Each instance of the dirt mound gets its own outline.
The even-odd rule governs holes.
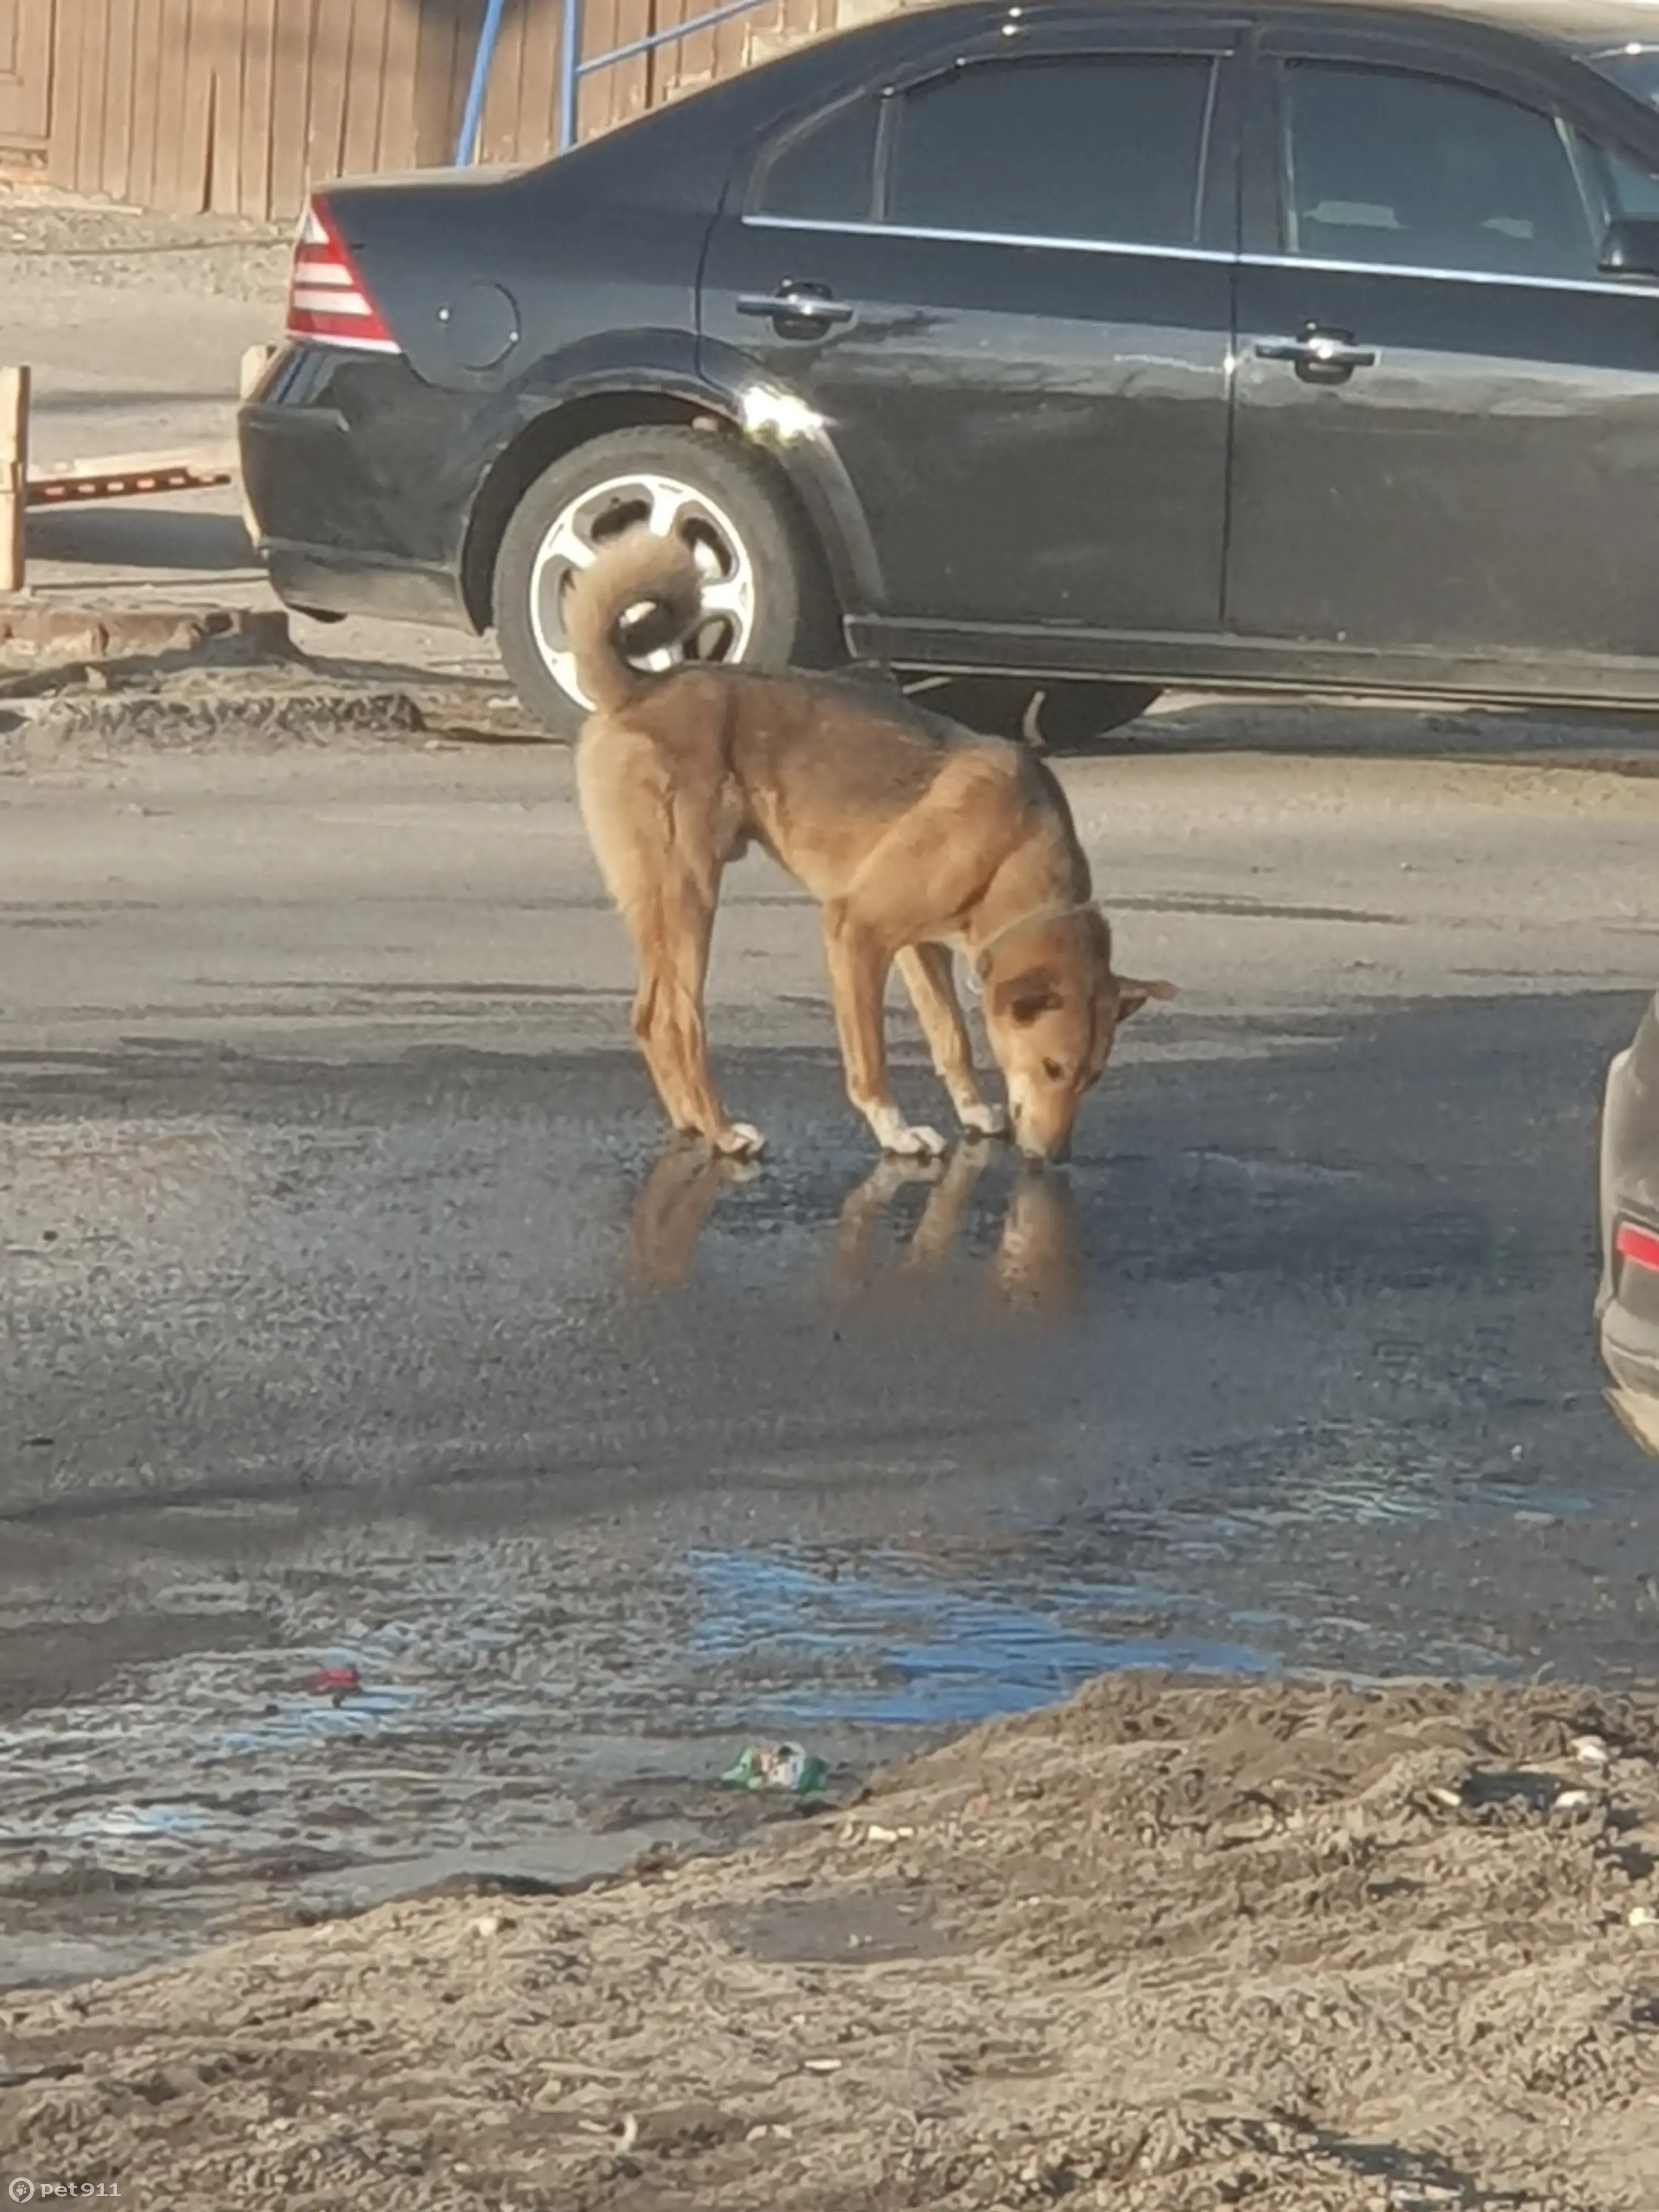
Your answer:
[[[793,1823],[738,1857],[647,1868],[580,1897],[423,1899],[313,1929],[252,1937],[170,1972],[13,2002],[0,2033],[0,2178],[113,2182],[180,2212],[266,2207],[624,2209],[825,2212],[1066,2204],[1114,2212],[1408,2212],[1431,2204],[1646,2212],[1659,2205],[1659,1697],[1615,1700],[1565,1688],[1201,1686],[1133,1675],[1099,1681],[1061,1709],[991,1726],[880,1779],[854,1808]]]

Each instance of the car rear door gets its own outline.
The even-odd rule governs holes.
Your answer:
[[[700,292],[703,373],[727,387],[786,393],[801,406],[866,540],[862,613],[886,617],[932,653],[1018,660],[1020,639],[1094,630],[1214,631],[1220,611],[1240,99],[1237,27],[1199,16],[1118,18],[1098,28],[1047,29],[1030,10],[947,45],[896,83],[874,83],[780,128],[734,185],[710,239]],[[865,624],[854,636],[878,651],[894,642]]]
[[[1641,162],[1569,112],[1560,64],[1445,46],[1427,33],[1342,23],[1340,16],[1266,26],[1251,100],[1226,609],[1232,631],[1323,651],[1327,673],[1356,656],[1384,678],[1592,696],[1620,689],[1616,663],[1659,653],[1659,285],[1604,276],[1597,267],[1602,226],[1621,190],[1655,191]]]

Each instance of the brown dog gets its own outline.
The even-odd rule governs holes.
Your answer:
[[[1079,1099],[1104,1068],[1118,1022],[1172,987],[1115,975],[1109,923],[1091,902],[1091,876],[1060,786],[1027,746],[977,735],[889,696],[845,680],[684,664],[663,675],[642,673],[628,659],[690,635],[701,616],[701,580],[693,556],[678,540],[635,529],[605,548],[573,584],[562,611],[580,682],[594,707],[575,756],[580,802],[597,861],[635,944],[641,971],[633,1026],[672,1121],[729,1155],[758,1152],[761,1133],[724,1113],[708,1074],[702,995],[722,869],[755,842],[818,900],[848,1094],[888,1152],[930,1157],[946,1148],[934,1130],[908,1126],[889,1090],[882,1007],[889,969],[896,962],[963,1128],[998,1134],[1004,1117],[981,1097],[952,974],[951,947],[965,949],[981,981],[988,1039],[1006,1081],[1015,1141],[1032,1158],[1063,1156]]]

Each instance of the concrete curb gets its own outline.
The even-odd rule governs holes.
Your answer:
[[[282,609],[251,607],[66,605],[18,599],[0,602],[0,672],[77,660],[90,663],[181,656],[221,661],[286,661],[295,657],[288,617]]]

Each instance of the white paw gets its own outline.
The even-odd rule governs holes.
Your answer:
[[[948,1149],[946,1139],[931,1127],[908,1125],[900,1121],[884,1134],[882,1140],[885,1151],[902,1158],[932,1160],[942,1158]]]
[[[1005,1137],[1008,1129],[1008,1116],[1004,1108],[979,1102],[958,1108],[958,1118],[964,1131],[972,1135],[988,1138]]]
[[[714,1150],[723,1157],[741,1159],[757,1158],[764,1150],[766,1142],[764,1135],[752,1125],[743,1122],[733,1122],[717,1133],[713,1140]]]

